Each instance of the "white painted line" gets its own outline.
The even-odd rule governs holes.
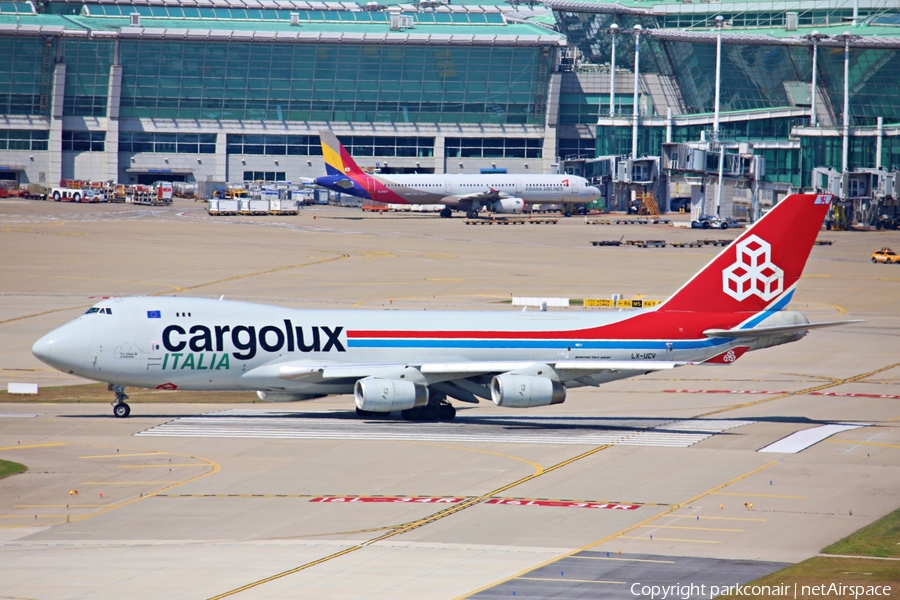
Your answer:
[[[830,424],[799,431],[798,431],[757,451],[760,452],[791,453],[797,453],[808,448],[813,445],[824,440],[833,435],[841,432],[867,426],[869,424]]]

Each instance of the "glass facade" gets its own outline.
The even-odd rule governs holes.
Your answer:
[[[55,43],[51,38],[46,41],[39,37],[22,37],[0,36],[0,54],[3,58],[0,62],[0,114],[9,115],[25,115],[48,116],[50,108],[50,90],[52,83],[52,72],[55,53]]]
[[[119,152],[177,153],[206,154],[216,154],[216,140],[217,134],[163,133],[129,132],[119,132]]]
[[[200,19],[223,20],[267,20],[289,22],[292,13],[297,13],[300,22],[376,23],[389,23],[390,17],[389,13],[374,11],[349,11],[283,10],[230,7],[149,6],[92,4],[85,7],[85,13],[90,16],[128,17],[131,13],[137,13],[144,17],[156,19]],[[504,25],[505,21],[500,13],[452,13],[420,12],[411,15],[418,24],[493,24]]]
[[[542,48],[267,44],[121,40],[121,62],[123,66],[121,117],[154,118],[301,121],[540,124],[543,120],[534,107],[540,90],[546,89],[550,67],[539,62],[551,60],[548,51]]]
[[[900,122],[900,104],[897,100],[900,95],[900,51],[883,49],[850,48],[850,106],[851,126],[874,126],[878,117],[883,117],[886,122]],[[821,47],[818,57],[819,81],[828,94],[836,113],[840,113],[843,102],[843,48],[829,48],[825,52]]]
[[[104,152],[106,133],[102,132],[78,131],[62,131],[62,151],[89,152]]]
[[[0,130],[0,150],[26,150],[37,151],[48,150],[49,142],[49,131],[45,130]]]
[[[252,171],[243,171],[243,181],[262,181],[266,182],[281,181],[286,181],[286,172]]]
[[[62,59],[66,66],[66,77],[63,116],[82,116],[105,117],[107,113],[107,107],[110,67],[113,63],[115,43],[111,41],[63,39],[62,44]]]
[[[322,155],[319,136],[306,136],[259,134],[228,134],[226,152],[230,154],[259,155]]]
[[[537,159],[542,158],[543,148],[543,139],[502,138],[446,138],[445,143],[445,157],[450,158],[524,158]]]

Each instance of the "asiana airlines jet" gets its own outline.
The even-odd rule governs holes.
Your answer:
[[[802,313],[787,309],[831,201],[831,195],[795,194],[784,199],[657,307],[631,311],[455,311],[307,310],[194,297],[132,297],[104,299],[78,318],[35,341],[32,351],[37,358],[61,371],[107,383],[115,394],[114,413],[118,418],[130,415],[125,386],[174,390],[252,390],[269,402],[306,400],[332,394],[352,394],[359,416],[373,417],[397,411],[410,420],[451,420],[456,412],[451,400],[473,403],[485,398],[502,407],[525,408],[563,403],[568,390],[689,365],[730,365],[746,352],[799,340],[811,329],[851,322],[810,323]]]
[[[369,174],[361,169],[331,131],[319,131],[327,175],[313,180],[316,185],[338,192],[369,200],[392,204],[442,204],[446,207],[439,213],[443,218],[450,218],[453,210],[464,210],[468,218],[474,218],[482,207],[486,207],[493,213],[522,214],[527,205],[551,203],[564,205],[570,213],[572,204],[592,202],[601,196],[600,190],[581,177],[572,175],[533,174]]]

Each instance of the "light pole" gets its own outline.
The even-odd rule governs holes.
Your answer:
[[[631,156],[633,160],[637,158],[638,130],[639,108],[639,57],[640,37],[642,30],[641,25],[637,24],[634,26],[635,48],[634,79],[633,106],[632,148]]]
[[[844,44],[844,73],[843,106],[842,141],[842,173],[846,173],[848,169],[849,135],[849,65],[850,43],[852,36],[850,32],[843,32]]]
[[[721,59],[722,27],[725,18],[720,15],[715,18],[717,31],[716,54],[715,83],[714,116],[713,130],[714,132],[714,141],[718,143],[720,103],[721,67]]]
[[[813,128],[817,126],[817,51],[819,41],[828,37],[828,36],[821,34],[816,29],[805,37],[813,42],[813,49],[811,93],[811,109],[810,124]]]
[[[611,50],[610,77],[609,111],[609,117],[612,118],[615,116],[615,88],[616,40],[619,28],[617,24],[614,23],[609,26],[609,32],[612,37]]]
[[[715,208],[716,216],[720,216],[721,194],[721,190],[723,183],[724,153],[724,147],[720,139],[720,125],[719,121],[720,115],[721,62],[722,29],[724,18],[720,15],[715,18],[717,31],[716,54],[715,85],[715,98],[713,132],[714,143],[718,146],[719,152],[718,177],[715,202]]]

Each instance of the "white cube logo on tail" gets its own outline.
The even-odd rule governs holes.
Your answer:
[[[753,294],[766,301],[776,298],[783,290],[783,270],[771,262],[771,245],[755,235],[751,235],[737,245],[737,261],[723,271],[723,292],[741,302]]]

